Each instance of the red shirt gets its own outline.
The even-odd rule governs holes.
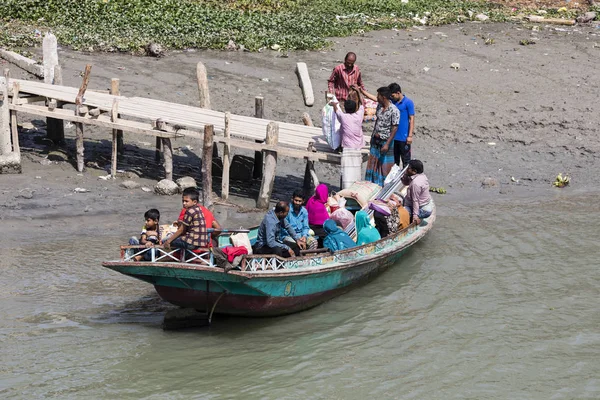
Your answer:
[[[364,85],[359,67],[354,65],[351,71],[347,71],[344,64],[340,64],[334,68],[332,73],[328,81],[328,89],[329,93],[334,93],[338,101],[343,101],[347,99],[350,87],[356,85],[364,90]]]
[[[209,210],[203,206],[199,206],[204,216],[207,228],[211,228],[213,227],[213,223],[215,220],[214,216],[210,210]],[[178,219],[179,221],[183,221],[183,220],[186,210],[187,209],[183,208],[180,214]]]

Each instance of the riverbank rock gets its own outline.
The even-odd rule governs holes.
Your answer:
[[[593,21],[596,17],[596,12],[586,12],[586,13],[577,17],[576,20],[579,23],[587,23]]]
[[[138,182],[130,180],[128,180],[121,182],[120,185],[118,185],[126,189],[136,189],[142,186],[141,185],[139,182]]]
[[[196,180],[193,178],[188,176],[184,176],[186,177],[179,178],[176,182],[180,189],[182,191],[187,188],[191,187],[196,188],[197,186]]]
[[[489,177],[487,178],[485,178],[482,182],[482,186],[488,188],[486,187],[491,187],[498,186],[498,182],[496,179]]]
[[[179,193],[179,187],[176,183],[172,181],[167,179],[163,179],[156,184],[154,188],[155,193],[161,195],[174,195],[178,193]]]

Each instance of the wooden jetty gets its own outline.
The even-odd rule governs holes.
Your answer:
[[[61,70],[57,63],[45,69],[53,72],[52,79],[47,79],[43,82],[15,79],[11,79],[6,69],[4,77],[0,77],[0,168],[6,162],[20,162],[16,117],[18,112],[46,118],[62,128],[62,121],[72,121],[76,129],[76,149],[77,169],[82,172],[84,164],[84,125],[90,125],[105,128],[112,133],[113,142],[112,157],[112,175],[116,172],[118,152],[122,151],[122,131],[153,136],[157,137],[157,146],[162,148],[166,179],[172,179],[172,152],[171,139],[181,137],[193,138],[203,142],[206,151],[207,142],[223,144],[224,167],[222,195],[225,200],[228,196],[231,148],[247,149],[263,155],[262,170],[262,182],[257,206],[264,208],[268,206],[274,180],[277,156],[300,158],[307,161],[305,185],[318,182],[313,163],[318,161],[339,164],[342,156],[332,151],[323,137],[321,129],[313,126],[308,116],[304,116],[305,125],[271,121],[264,119],[211,110],[205,69],[198,64],[198,81],[203,108],[140,97],[120,96],[118,79],[113,79],[110,92],[87,90],[91,73],[91,65],[86,66],[81,88],[60,85]],[[263,103],[257,98],[256,104],[262,109]],[[257,110],[257,116],[262,116],[262,110]],[[206,183],[209,194],[211,182]],[[203,170],[203,174],[211,172]]]

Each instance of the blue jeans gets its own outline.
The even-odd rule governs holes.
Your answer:
[[[432,211],[428,211],[423,209],[424,208],[420,208],[418,214],[418,216],[421,220],[422,219],[429,217],[432,213]],[[410,206],[404,206],[404,207],[408,212],[411,218],[411,223],[413,219],[413,214],[412,207]]]

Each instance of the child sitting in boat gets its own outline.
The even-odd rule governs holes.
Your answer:
[[[132,245],[142,245],[148,248],[154,247],[154,245],[159,244],[163,232],[163,228],[159,226],[160,212],[156,209],[150,209],[144,213],[145,222],[139,240],[134,237],[130,239],[129,244]],[[134,261],[143,261],[141,260],[150,261],[151,259],[151,252],[150,250],[134,257]]]
[[[187,188],[183,191],[182,198],[182,203],[186,211],[182,220],[178,227],[177,231],[164,242],[164,247],[168,248],[172,247],[181,249],[185,249],[193,251],[202,248],[207,248],[209,244],[206,220],[203,213],[198,204],[199,194],[195,188]]]

